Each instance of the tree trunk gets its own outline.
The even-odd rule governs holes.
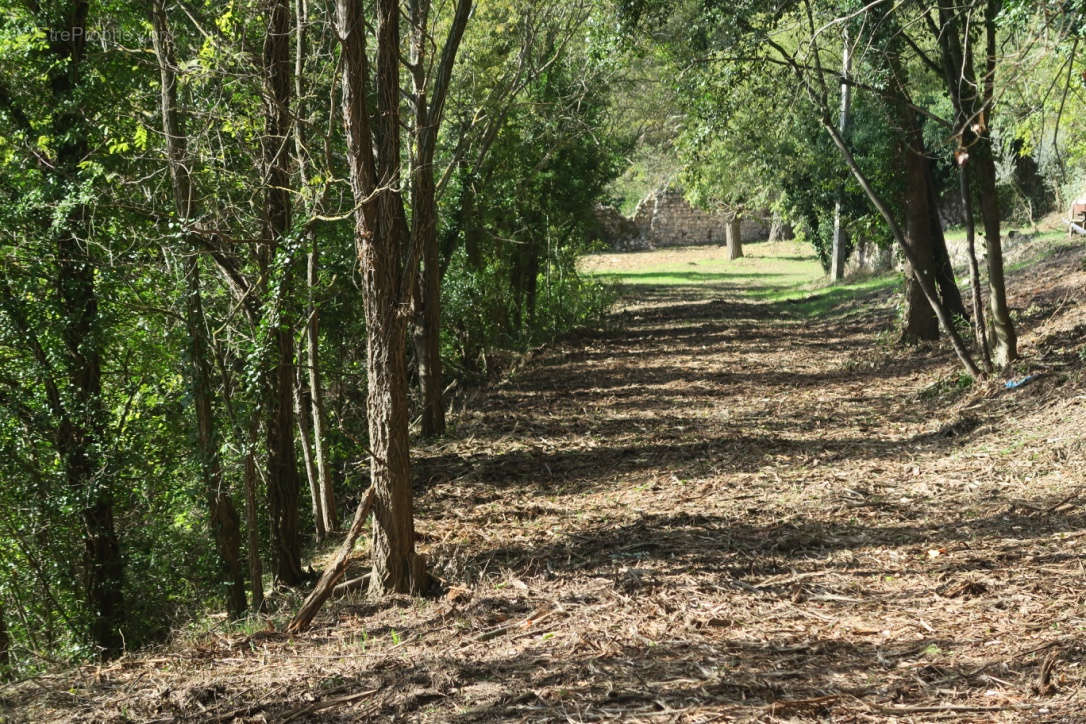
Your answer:
[[[441,272],[437,225],[436,187],[434,173],[434,160],[438,130],[449,85],[454,59],[473,5],[470,0],[459,0],[434,78],[432,103],[428,102],[427,93],[430,79],[425,71],[430,67],[426,50],[431,41],[429,32],[430,0],[410,0],[411,36],[411,61],[414,109],[414,145],[412,153],[412,246],[421,250],[422,269],[415,295],[415,342],[420,390],[422,394],[422,434],[428,437],[444,434],[446,428],[440,350],[441,306]]]
[[[410,476],[404,337],[406,321],[402,306],[411,299],[418,266],[408,242],[409,233],[401,221],[399,117],[400,91],[399,9],[397,0],[378,0],[376,68],[377,109],[375,134],[370,128],[367,89],[371,84],[360,5],[353,0],[336,0],[337,33],[342,46],[343,82],[343,110],[352,193],[356,203],[355,236],[360,262],[367,334],[369,461],[374,496],[373,567],[369,589],[376,595],[390,592],[421,593],[428,579],[420,557],[415,552],[412,492]]]
[[[987,250],[989,297],[991,308],[991,344],[995,364],[1003,368],[1017,357],[1017,337],[1007,304],[1000,234],[1001,221],[996,185],[996,174],[991,142],[991,117],[993,112],[996,51],[995,17],[1000,5],[994,0],[986,2],[984,25],[987,42],[982,84],[978,83],[973,50],[974,42],[969,35],[969,23],[964,22],[958,8],[953,3],[943,0],[939,5],[941,31],[936,34],[942,53],[943,69],[949,95],[956,111],[959,138],[958,161],[960,166],[973,161]]]
[[[328,469],[325,423],[326,416],[321,376],[319,347],[320,333],[320,312],[316,298],[320,252],[319,239],[310,224],[305,231],[310,246],[307,258],[306,281],[307,302],[306,349],[308,364],[308,404],[303,410],[295,410],[300,420],[306,416],[311,417],[313,458],[312,463],[316,470],[317,490],[322,521],[318,526],[318,537],[321,526],[328,534],[337,528],[338,522],[334,491]],[[304,99],[304,78],[305,62],[309,55],[305,31],[309,23],[308,0],[296,0],[295,64],[294,81],[298,119],[293,125],[298,172],[302,187],[309,187],[308,152],[306,145],[305,125],[307,108]]]
[[[992,368],[991,353],[986,327],[983,298],[980,285],[979,272],[975,249],[975,220],[973,208],[972,192],[970,187],[969,170],[965,165],[959,168],[960,188],[965,219],[965,227],[974,319],[974,329],[978,346],[982,354],[982,360],[986,370],[990,372]]]
[[[948,312],[954,317],[967,318],[966,310],[955,276],[938,210],[938,201],[931,159],[926,159],[926,184],[928,191],[928,203],[933,255],[933,272],[942,301]]]
[[[996,172],[990,144],[990,137],[986,136],[974,146],[975,164],[979,189],[981,214],[985,230],[985,241],[987,252],[987,264],[992,333],[992,351],[995,364],[1002,368],[1017,358],[1017,337],[1007,301],[1000,234],[1001,217],[996,186]]]
[[[114,520],[113,481],[104,466],[103,452],[111,448],[106,431],[106,414],[102,398],[101,362],[104,336],[99,314],[95,267],[86,208],[78,203],[55,228],[58,290],[67,390],[65,413],[58,426],[57,446],[66,486],[79,506],[84,545],[83,582],[91,617],[90,636],[107,657],[121,653],[123,646],[122,629],[125,619],[124,588],[124,567]],[[70,0],[58,13],[68,24],[62,38],[49,45],[57,60],[50,82],[56,114],[49,133],[58,143],[54,172],[56,187],[64,194],[75,193],[81,166],[89,152],[82,118],[76,109],[82,75],[89,7],[87,0]]]
[[[781,217],[778,213],[774,212],[771,217],[768,238],[768,242],[777,242],[784,239],[783,221]]]
[[[843,281],[847,254],[847,240],[842,222],[845,189],[842,181],[835,204],[830,271],[830,281],[835,284]],[[840,86],[840,101],[838,131],[844,139],[848,137],[851,86],[843,80]],[[848,27],[845,23],[842,27],[843,42],[842,63],[842,78],[848,78],[851,68],[851,47],[849,41]]]
[[[741,233],[741,222],[737,215],[727,219],[725,230],[726,238],[726,259],[732,260],[743,257]]]
[[[259,433],[259,419],[254,415],[250,424],[243,470],[243,480],[245,492],[247,541],[251,599],[251,606],[254,611],[263,611],[265,607],[259,524],[257,501],[257,463],[256,455]]]
[[[319,581],[302,605],[287,627],[286,632],[293,635],[303,633],[309,628],[313,618],[334,590],[338,581],[343,575],[356,542],[362,531],[374,504],[374,490],[372,486],[363,497],[356,510],[353,521],[334,559],[325,569]]]
[[[894,238],[909,264],[915,263],[911,250],[906,242],[904,233],[887,204],[874,189],[845,142],[829,119],[825,117],[821,121],[824,129],[828,134],[866,195],[887,224]],[[940,303],[936,290],[930,281],[921,276],[917,281],[929,304],[935,312],[941,326],[950,339],[956,354],[968,373],[976,377],[980,377],[980,372],[953,325],[953,321]]]
[[[906,263],[905,286],[905,306],[901,338],[907,345],[939,337],[939,322],[934,307],[928,303],[924,282],[935,290],[939,290],[935,270],[935,256],[932,216],[935,212],[931,207],[932,194],[929,189],[929,167],[924,144],[922,123],[916,111],[903,100],[897,103],[897,116],[901,123],[897,149],[904,166],[904,184],[903,203],[905,243],[911,253]],[[902,99],[907,98],[904,82],[904,70],[897,65],[896,58],[891,61],[897,83],[897,91]],[[936,298],[949,319],[954,318],[942,298]]]
[[[319,312],[315,299],[315,291],[317,284],[317,269],[319,261],[318,242],[315,233],[311,239],[311,247],[307,267],[307,285],[309,297],[309,315],[306,338],[308,362],[309,397],[313,431],[315,463],[318,476],[318,485],[325,530],[330,533],[338,527],[338,520],[334,488],[328,469],[325,423],[326,417],[320,367],[319,342]]]
[[[308,420],[304,412],[307,403],[303,398],[301,383],[300,379],[294,387],[294,394],[295,414],[310,495],[317,543],[323,542],[327,533],[322,499],[316,466],[313,458]]]
[[[227,612],[234,617],[240,617],[246,609],[245,583],[240,554],[240,523],[237,512],[224,480],[213,408],[208,352],[201,297],[198,259],[190,254],[185,260],[186,296],[185,314],[190,343],[191,387],[197,423],[197,437],[196,446],[209,514],[210,526],[220,559],[226,587]]]
[[[12,679],[11,659],[10,655],[11,641],[9,632],[7,628],[4,603],[0,600],[0,682],[6,681]]]
[[[209,520],[225,580],[227,612],[234,617],[242,615],[246,607],[244,576],[240,558],[240,524],[235,506],[225,484],[213,408],[208,344],[197,254],[199,244],[190,237],[183,252],[185,283],[184,318],[189,339],[190,381],[196,419],[196,451],[209,514]],[[176,60],[173,42],[162,0],[152,0],[151,17],[154,32],[152,37],[160,72],[160,91],[162,120],[176,213],[183,228],[189,226],[197,214],[187,155],[187,139],[177,100]]]
[[[291,301],[295,265],[291,250],[282,243],[291,222],[289,151],[291,84],[290,37],[290,12],[287,0],[272,0],[269,7],[269,20],[263,48],[263,94],[265,133],[261,140],[265,180],[264,223],[261,257],[261,281],[266,301],[265,313],[270,320],[269,361],[265,390],[266,443],[268,452],[268,497],[273,561],[276,579],[290,586],[302,583],[298,521],[300,485],[294,442],[295,423],[293,418],[294,352],[293,332],[295,324]],[[268,288],[273,276],[278,278],[274,289]],[[280,274],[273,268],[280,263],[285,267]],[[281,250],[285,259],[278,259]]]

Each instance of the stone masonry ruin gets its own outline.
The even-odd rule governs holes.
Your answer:
[[[721,212],[711,213],[695,208],[688,203],[680,189],[669,187],[652,192],[639,203],[631,217],[624,217],[615,207],[599,206],[595,212],[602,240],[615,250],[649,249],[663,247],[715,244],[724,244],[727,215]],[[769,226],[766,220],[757,216],[749,216],[741,219],[741,239],[744,243],[768,238]]]

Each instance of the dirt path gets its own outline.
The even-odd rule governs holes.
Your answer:
[[[756,303],[724,284],[636,289],[610,331],[575,338],[541,352],[458,417],[451,439],[421,452],[417,465],[421,546],[448,589],[440,599],[381,606],[346,598],[329,607],[311,635],[292,640],[275,633],[203,635],[193,644],[38,683],[37,714],[100,720],[193,718],[348,721],[630,721],[702,722],[753,719],[1064,721],[1086,717],[1082,547],[1083,433],[1086,428],[1081,360],[1086,340],[1082,253],[1067,252],[1016,278],[1031,369],[1046,375],[1012,394],[998,382],[956,391],[956,370],[943,350],[908,353],[877,341],[893,313],[883,297],[810,320],[803,302]]]

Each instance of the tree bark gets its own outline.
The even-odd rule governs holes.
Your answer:
[[[915,265],[911,250],[906,242],[904,233],[887,204],[874,189],[845,142],[827,117],[823,117],[821,123],[865,193],[887,224],[893,237],[898,244],[907,262]],[[942,306],[935,289],[928,279],[920,275],[917,280],[922,292],[935,312],[940,324],[950,339],[956,354],[968,373],[976,377],[980,377],[980,372],[953,325],[953,321]]]
[[[0,601],[0,682],[6,681],[11,679],[13,674],[11,667],[11,658],[10,654],[11,640],[6,621],[6,613],[3,601]]]
[[[316,469],[323,527],[328,534],[339,526],[333,485],[328,471],[325,424],[324,392],[321,376],[319,344],[320,336],[320,312],[316,297],[320,256],[319,238],[310,224],[306,230],[309,246],[306,274],[307,303],[306,344],[309,389],[307,413],[312,419],[314,465]],[[295,149],[299,174],[303,187],[309,187],[308,154],[304,129],[306,116],[303,81],[305,61],[308,56],[308,48],[305,31],[309,23],[308,0],[296,0],[295,71],[294,78],[298,120],[294,125]],[[299,418],[304,414],[298,411]]]
[[[975,147],[976,167],[980,199],[981,214],[985,230],[989,295],[991,314],[993,360],[997,366],[1004,367],[1017,358],[1017,336],[1007,303],[1004,268],[1000,235],[1001,227],[1001,215],[996,187],[996,173],[991,151],[990,137],[984,137]]]
[[[459,0],[433,82],[432,102],[426,97],[431,80],[426,74],[429,33],[430,0],[410,0],[410,15],[412,27],[410,48],[415,117],[412,159],[412,244],[421,251],[422,268],[415,296],[415,326],[414,337],[420,389],[422,394],[422,435],[429,437],[445,433],[445,417],[440,349],[441,305],[441,272],[437,225],[436,187],[434,172],[434,160],[437,136],[455,57],[473,6],[471,0]]]
[[[404,336],[407,321],[402,306],[411,299],[417,268],[417,251],[408,241],[409,234],[401,219],[399,117],[399,9],[396,0],[378,0],[376,66],[377,109],[375,130],[371,131],[366,90],[371,86],[361,9],[357,0],[336,0],[337,33],[343,50],[343,113],[348,145],[348,160],[355,210],[355,238],[360,262],[367,332],[368,414],[370,472],[375,498],[374,515],[373,566],[369,590],[378,595],[390,592],[421,593],[427,582],[427,574],[414,548],[414,524],[410,474]]]
[[[966,311],[953,269],[941,220],[939,216],[938,204],[932,158],[926,158],[926,186],[928,190],[928,203],[933,255],[933,271],[940,296],[949,313],[954,317],[967,318]]]
[[[837,195],[835,206],[830,271],[830,281],[835,284],[843,281],[844,277],[847,252],[847,240],[842,221],[845,190],[843,181]],[[848,134],[851,88],[849,84],[843,81],[840,86],[840,101],[838,129],[842,137],[847,138]],[[842,28],[843,41],[842,64],[842,77],[847,79],[851,70],[851,47],[849,42],[848,25],[844,24]]]
[[[310,431],[308,425],[309,421],[304,411],[307,404],[302,392],[302,385],[300,379],[294,387],[295,414],[299,435],[299,440],[303,454],[303,458],[311,501],[313,518],[317,543],[323,542],[327,534],[323,509],[323,503],[318,476],[312,451]]]
[[[325,423],[326,417],[324,398],[324,390],[321,378],[319,346],[319,312],[313,295],[317,284],[317,268],[319,261],[318,241],[314,234],[311,240],[311,250],[307,267],[307,284],[309,291],[309,321],[307,327],[307,348],[309,368],[308,373],[312,422],[314,434],[314,450],[325,528],[329,533],[338,527],[338,517],[334,487],[328,468],[327,440]]]
[[[982,85],[977,80],[972,39],[957,7],[943,0],[939,5],[941,31],[936,35],[942,52],[943,69],[949,95],[956,112],[959,138],[958,160],[960,166],[973,162],[987,251],[989,297],[991,316],[991,345],[995,364],[1003,368],[1017,357],[1017,337],[1006,299],[1004,268],[1000,235],[1001,215],[996,188],[996,173],[992,149],[990,126],[993,112],[996,52],[995,33],[995,19],[1000,4],[995,0],[988,0],[985,11],[984,26],[987,43]]]
[[[282,242],[291,222],[289,158],[291,80],[290,43],[290,13],[288,0],[270,0],[268,25],[263,48],[263,94],[265,133],[261,140],[264,176],[264,224],[261,255],[261,278],[270,330],[268,351],[270,363],[265,386],[265,417],[268,458],[268,497],[272,552],[276,579],[287,585],[298,585],[303,581],[298,524],[300,483],[294,441],[293,387],[294,381],[294,315],[291,310],[291,296],[295,272],[292,251]],[[282,272],[276,271],[275,265],[283,265]]]
[[[923,139],[918,117],[904,104],[900,104],[899,117],[904,124],[898,150],[905,167],[905,189],[903,199],[905,240],[912,253],[912,258],[906,262],[905,287],[905,310],[902,327],[902,341],[908,344],[937,339],[939,334],[939,324],[932,307],[928,303],[920,282],[922,276],[935,286],[934,259],[927,175],[927,160],[923,153]]]
[[[247,539],[251,600],[251,606],[254,611],[264,611],[266,605],[263,584],[263,570],[257,500],[257,486],[258,462],[256,456],[259,434],[259,418],[253,416],[249,427],[246,453],[244,458],[243,475],[245,498]]]
[[[962,165],[959,169],[960,188],[965,218],[965,227],[974,319],[974,329],[977,342],[982,354],[982,361],[987,372],[992,370],[991,352],[986,328],[984,307],[975,248],[975,220],[968,168]]]
[[[83,532],[83,584],[90,611],[90,637],[106,656],[118,655],[124,646],[121,631],[125,622],[124,567],[114,519],[113,481],[103,459],[103,451],[110,449],[102,393],[101,362],[104,336],[99,313],[95,261],[85,205],[76,203],[56,229],[46,232],[55,236],[56,273],[67,395],[57,429],[57,447],[66,485],[78,506]],[[57,187],[63,195],[76,194],[80,168],[89,152],[83,118],[77,109],[87,34],[89,7],[87,0],[71,0],[58,9],[68,32],[48,46],[57,59],[49,80],[55,113],[50,134],[58,142],[55,166],[50,169]],[[50,27],[48,17],[39,26]]]
[[[192,392],[196,421],[196,451],[208,509],[210,525],[225,579],[227,612],[234,617],[242,615],[246,608],[245,585],[240,553],[241,538],[238,514],[224,480],[217,429],[213,410],[209,350],[202,300],[199,263],[197,254],[200,244],[186,231],[183,268],[185,279],[184,317],[189,340],[190,388]],[[160,72],[160,90],[162,121],[175,207],[182,228],[187,229],[197,215],[194,191],[191,181],[184,124],[177,100],[176,55],[162,0],[151,0],[152,37]]]
[[[743,257],[741,233],[741,222],[738,216],[732,216],[727,220],[725,228],[726,242],[726,259],[731,260]]]
[[[299,634],[307,631],[316,614],[335,588],[336,584],[345,572],[349,558],[370,514],[375,500],[374,490],[372,486],[363,497],[356,510],[352,524],[334,559],[325,569],[319,581],[291,621],[286,630],[288,634]]]

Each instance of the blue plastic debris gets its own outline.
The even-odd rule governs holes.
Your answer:
[[[1015,389],[1027,384],[1037,378],[1037,375],[1029,375],[1020,379],[1007,381],[1005,384],[1005,389]]]

